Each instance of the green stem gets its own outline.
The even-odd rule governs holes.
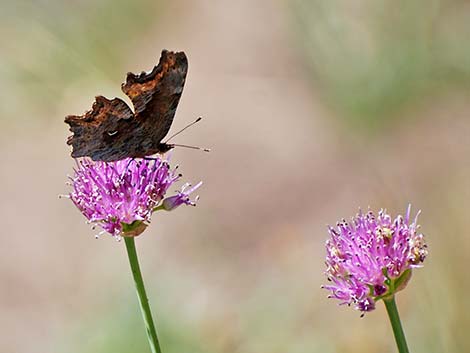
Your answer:
[[[146,293],[144,284],[139,265],[135,244],[134,237],[124,237],[128,255],[129,261],[133,276],[141,310],[146,329],[148,339],[151,350],[152,353],[161,353],[158,339]]]
[[[394,334],[399,353],[409,353],[406,341],[405,336],[400,320],[394,296],[384,299],[384,302],[387,310]]]
[[[152,212],[155,212],[160,210],[164,210],[164,208],[163,204],[160,205],[154,208]]]

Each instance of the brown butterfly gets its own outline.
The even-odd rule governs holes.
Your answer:
[[[171,52],[163,49],[158,65],[149,73],[142,72],[139,76],[128,72],[125,84],[121,85],[122,91],[132,100],[134,111],[122,100],[118,98],[110,100],[102,96],[97,96],[91,110],[80,116],[70,115],[65,118],[65,122],[70,125],[70,131],[74,134],[67,139],[67,144],[72,146],[72,158],[88,156],[95,160],[108,161],[114,161],[126,158],[141,158],[158,153],[165,153],[176,145],[161,142],[170,129],[183,89],[188,68],[188,61],[184,52]]]

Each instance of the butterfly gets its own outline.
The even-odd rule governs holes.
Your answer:
[[[120,86],[122,90],[130,99],[134,107],[134,111],[122,100],[118,98],[110,100],[102,96],[97,96],[91,110],[80,116],[70,115],[65,118],[65,123],[69,124],[72,135],[68,137],[67,144],[72,146],[71,156],[75,158],[88,156],[92,159],[108,162],[129,158],[143,158],[158,153],[165,153],[176,145],[161,142],[170,129],[183,89],[188,69],[188,61],[184,52],[174,52],[163,50],[158,65],[149,73],[142,72],[138,75],[128,72],[125,83]]]

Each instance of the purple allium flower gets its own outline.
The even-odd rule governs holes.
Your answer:
[[[94,162],[88,159],[84,159],[77,163],[74,175],[71,179],[73,190],[69,193],[70,198],[90,223],[98,224],[105,231],[116,237],[125,236],[137,236],[145,230],[153,212],[159,209],[173,209],[182,204],[194,205],[188,195],[202,184],[200,183],[188,190],[186,186],[176,195],[174,201],[163,201],[164,197],[169,187],[180,179],[181,175],[176,172],[176,168],[171,170],[168,162],[160,158],[149,160],[126,159],[114,162]],[[171,208],[163,207],[164,202],[172,204]]]
[[[331,283],[322,287],[332,292],[328,297],[339,299],[342,304],[354,305],[356,309],[364,312],[374,310],[376,301],[389,296],[404,288],[411,276],[411,268],[420,267],[428,253],[423,234],[419,233],[419,227],[417,223],[418,213],[413,221],[410,220],[410,205],[405,217],[397,216],[394,220],[383,210],[379,211],[377,218],[371,210],[365,214],[361,212],[349,223],[345,220],[338,222],[336,228],[329,227],[330,238],[326,243],[327,254],[326,259],[327,268],[325,273]]]

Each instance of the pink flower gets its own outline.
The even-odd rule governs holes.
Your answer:
[[[322,287],[332,292],[328,297],[338,299],[343,304],[353,305],[362,312],[370,311],[375,308],[375,302],[404,288],[411,276],[412,268],[420,267],[428,253],[424,237],[419,231],[419,226],[417,222],[418,213],[413,221],[410,220],[410,208],[409,206],[405,217],[397,216],[394,220],[383,210],[379,211],[377,218],[371,211],[365,214],[361,212],[349,223],[345,220],[338,222],[336,228],[329,227],[330,238],[326,242],[327,255],[326,260],[326,274],[331,284]]]
[[[165,202],[173,205],[172,209],[182,204],[195,205],[189,198],[189,194],[202,184],[200,183],[185,192],[184,188],[175,196],[168,198],[172,200],[176,197],[179,201],[164,201],[165,193],[171,185],[180,179],[181,175],[177,173],[175,169],[171,170],[168,162],[160,158],[155,158],[150,160],[126,159],[114,162],[94,162],[88,159],[84,159],[77,163],[74,175],[71,179],[73,190],[69,193],[70,198],[89,222],[98,225],[105,231],[116,237],[123,236],[137,236],[144,231],[155,209],[171,209],[162,206]]]

